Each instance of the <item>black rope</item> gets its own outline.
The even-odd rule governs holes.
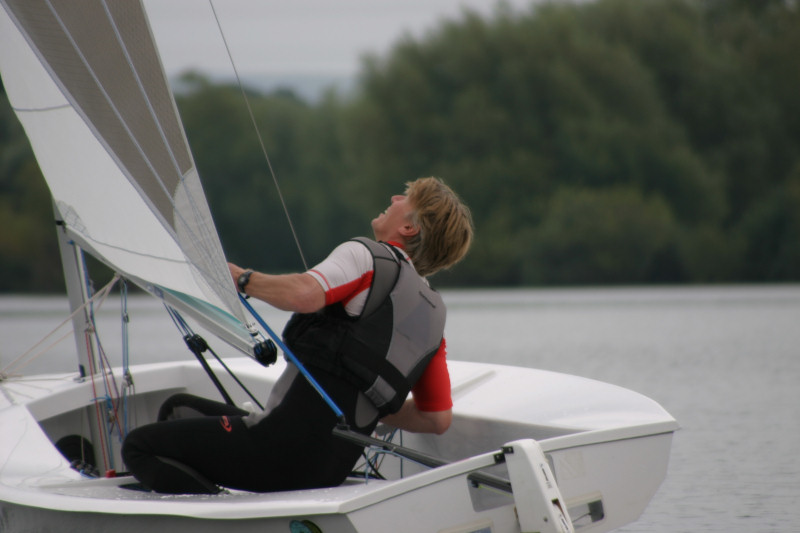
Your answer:
[[[208,347],[206,341],[198,335],[185,335],[184,340],[191,351],[195,356],[228,405],[235,406],[235,403],[215,374],[202,354]]]
[[[205,358],[202,354],[208,350],[221,365],[230,376],[241,388],[254,403],[263,411],[263,406],[242,382],[200,335],[194,333],[180,314],[172,307],[166,306],[168,312],[172,318],[175,325],[183,334],[183,338],[191,352],[193,353],[228,405],[235,406],[235,403],[213,371]]]
[[[249,390],[239,379],[235,374],[225,363],[217,354],[214,350],[209,347],[207,348],[214,357],[222,366],[230,376],[240,387],[257,406],[262,410],[264,409],[260,402],[256,398]]]

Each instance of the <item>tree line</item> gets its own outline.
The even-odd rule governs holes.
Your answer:
[[[309,265],[321,260],[339,240],[370,233],[369,222],[409,180],[434,174],[452,186],[472,209],[476,230],[475,246],[464,262],[431,280],[438,286],[510,286],[523,285],[759,282],[800,281],[800,35],[800,13],[795,3],[779,0],[600,0],[590,3],[537,3],[521,13],[500,3],[489,18],[468,11],[419,38],[404,37],[386,56],[365,57],[354,93],[327,92],[319,102],[307,102],[287,89],[266,94],[247,88],[248,100],[269,156],[267,165],[238,87],[188,72],[182,79],[177,102],[226,253],[232,261],[273,272],[304,269],[293,232]],[[58,290],[61,283],[47,191],[6,101],[0,107],[0,291]],[[269,167],[273,167],[281,195],[276,190]]]

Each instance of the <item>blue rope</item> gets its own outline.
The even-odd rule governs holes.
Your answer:
[[[324,390],[304,366],[291,351],[266,323],[254,309],[243,295],[239,294],[240,299],[245,307],[283,352],[292,364],[294,364],[301,373],[333,411],[339,419],[340,424],[346,424],[344,414],[334,401]]]

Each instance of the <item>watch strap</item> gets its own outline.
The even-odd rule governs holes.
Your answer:
[[[246,287],[249,282],[250,278],[253,273],[253,270],[246,270],[240,274],[237,280],[237,284],[239,292],[244,293]]]

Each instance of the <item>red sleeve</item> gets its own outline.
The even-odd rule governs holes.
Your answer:
[[[446,344],[444,338],[437,352],[428,365],[420,378],[412,390],[414,402],[419,410],[428,412],[445,411],[452,408],[451,387],[449,374],[446,359]]]

